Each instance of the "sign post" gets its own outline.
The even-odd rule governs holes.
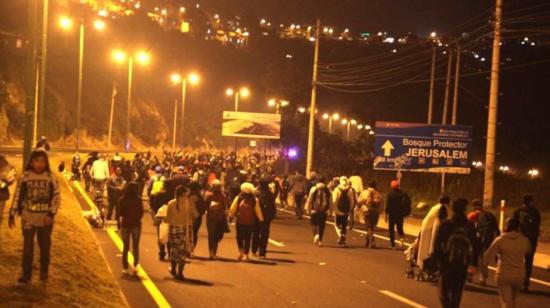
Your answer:
[[[471,142],[472,128],[468,126],[446,125],[434,125],[415,123],[385,122],[377,122],[375,129],[375,147],[374,170],[389,170],[398,171],[398,179],[402,171],[409,171],[443,173],[451,173],[468,174],[470,170]]]

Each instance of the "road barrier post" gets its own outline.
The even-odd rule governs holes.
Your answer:
[[[504,229],[504,222],[505,210],[506,202],[505,200],[501,200],[500,205],[500,219],[499,228],[502,233]]]

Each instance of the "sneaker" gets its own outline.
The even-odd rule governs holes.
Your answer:
[[[319,241],[319,235],[317,234],[315,235],[313,240],[314,244],[317,244]]]
[[[405,248],[405,243],[403,238],[400,238],[400,246],[401,250],[404,250]]]
[[[122,272],[122,274],[127,275],[131,274],[130,273],[129,269],[123,269]]]
[[[390,244],[389,247],[390,249],[395,250],[396,248],[395,244]]]
[[[18,284],[25,285],[29,285],[30,283],[30,279],[27,279],[22,277],[18,279]]]
[[[175,278],[177,276],[176,269],[172,267],[169,268],[169,273]]]
[[[319,246],[317,247],[323,247],[323,245],[321,241],[318,241],[317,245]]]
[[[48,280],[49,276],[48,272],[46,271],[41,271],[40,274],[40,280],[44,282]]]
[[[180,273],[176,275],[175,278],[180,281],[184,281],[185,279],[184,275],[182,274],[184,273]]]
[[[137,276],[138,272],[138,265],[135,265],[135,266],[131,268],[131,271],[132,275]]]
[[[237,258],[238,261],[242,261],[244,257],[243,253],[239,253],[238,257]]]
[[[265,255],[261,255],[260,257],[259,255],[259,259],[265,260],[266,258],[266,256]]]
[[[245,255],[244,256],[244,261],[249,262],[250,260],[249,255],[247,254]]]

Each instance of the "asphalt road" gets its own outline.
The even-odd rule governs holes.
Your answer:
[[[186,280],[182,282],[172,279],[168,272],[168,262],[159,262],[156,240],[156,232],[149,214],[144,218],[140,254],[143,268],[160,293],[172,307],[375,307],[438,307],[437,288],[434,284],[407,279],[404,274],[406,263],[402,252],[383,248],[372,250],[363,248],[364,238],[361,233],[351,232],[348,236],[348,248],[341,248],[335,245],[336,235],[332,225],[327,225],[324,247],[313,246],[311,232],[307,220],[298,220],[288,213],[280,212],[272,226],[271,239],[275,241],[269,245],[268,260],[245,263],[236,263],[237,250],[234,227],[220,244],[219,255],[222,259],[217,261],[207,260],[208,250],[205,226],[201,230],[195,257],[188,263],[185,270]],[[132,307],[155,307],[156,303],[146,290],[140,278],[122,275],[121,255],[108,233],[97,229],[96,234],[112,269]],[[498,307],[497,290],[491,287],[481,288],[474,285],[467,285],[462,302],[462,307]],[[550,299],[550,287],[533,284],[533,293],[519,297],[518,307],[543,307],[546,300]],[[536,274],[540,280],[550,281],[548,273],[538,269]],[[387,247],[388,242],[378,239],[378,247]],[[85,206],[83,197],[78,196],[79,201]]]

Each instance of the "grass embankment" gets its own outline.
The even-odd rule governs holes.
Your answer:
[[[127,306],[119,287],[101,253],[93,233],[81,215],[80,209],[74,197],[68,189],[60,175],[59,178],[62,196],[62,206],[56,218],[53,234],[50,273],[50,278],[46,285],[42,285],[38,280],[39,250],[35,245],[35,253],[33,277],[33,283],[29,286],[15,285],[21,271],[22,238],[19,220],[16,228],[9,230],[6,216],[9,205],[6,206],[5,218],[0,227],[0,306],[7,307],[65,307],[69,306],[80,307],[123,307]]]

